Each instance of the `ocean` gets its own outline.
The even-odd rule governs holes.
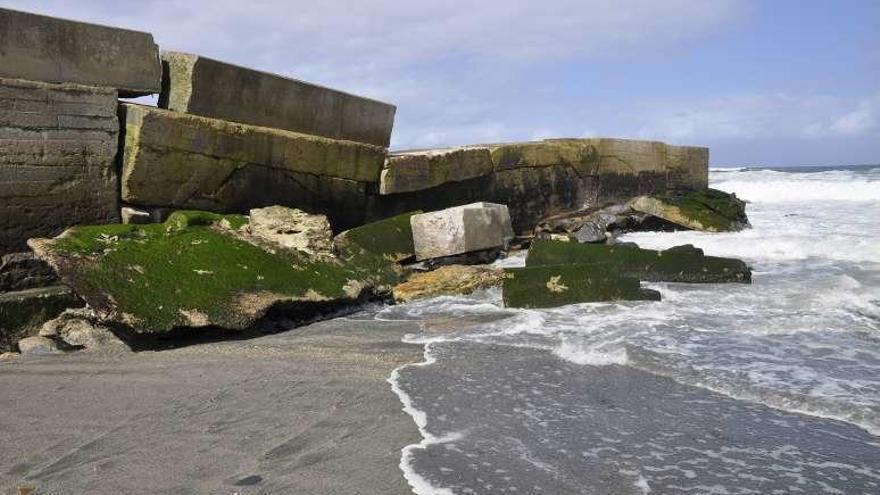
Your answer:
[[[622,238],[652,249],[692,243],[711,255],[743,258],[754,268],[752,285],[643,284],[662,292],[662,302],[581,304],[546,310],[504,309],[497,289],[463,297],[443,297],[376,310],[370,318],[418,321],[423,331],[404,340],[425,345],[425,362],[399,367],[388,380],[422,433],[423,440],[401,452],[401,468],[417,494],[545,493],[560,494],[663,494],[880,493],[880,167],[863,167],[772,169],[748,168],[711,170],[710,185],[744,198],[753,228],[735,233],[633,233]],[[502,260],[506,266],[523,265],[523,256]]]

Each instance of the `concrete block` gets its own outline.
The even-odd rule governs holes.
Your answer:
[[[416,258],[422,260],[438,258],[494,248],[504,248],[512,240],[514,235],[507,206],[493,203],[475,203],[467,205],[459,206],[439,211],[415,215],[410,218]]]
[[[253,125],[282,129],[336,139],[356,141],[385,147],[389,145],[396,107],[388,104],[290,78],[245,68],[195,55],[175,52],[163,52],[164,80],[159,106],[170,110]]]
[[[392,194],[416,191],[430,188],[452,182],[458,182],[492,173],[493,167],[489,147],[462,147],[442,150],[430,150],[395,153],[387,158],[380,180],[380,194]]]
[[[327,214],[336,231],[362,223],[366,212],[367,186],[377,181],[385,156],[384,148],[356,142],[336,140],[287,131],[234,123],[130,104],[122,104],[125,134],[122,162],[122,199],[130,205],[245,213],[250,209],[273,205],[296,207],[309,212]]]
[[[134,96],[158,93],[160,89],[161,73],[158,50],[151,34],[123,29],[67,20],[0,8],[0,77],[24,79],[55,83],[75,83],[116,89],[121,96]]]
[[[0,254],[25,250],[27,238],[53,236],[72,225],[118,221],[118,192],[115,158],[118,144],[117,95],[116,90],[69,84],[51,84],[11,79],[0,79]]]

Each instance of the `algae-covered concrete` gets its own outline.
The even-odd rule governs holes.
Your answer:
[[[625,275],[613,267],[600,264],[565,264],[549,266],[531,266],[505,269],[502,298],[506,307],[529,308],[546,308],[579,303],[624,300],[660,300],[660,294],[654,290],[640,288],[639,278]]]
[[[283,129],[336,139],[357,141],[384,147],[389,145],[396,108],[392,105],[294,79],[241,67],[196,55],[176,52],[163,52],[161,56],[165,71],[162,91],[159,103],[161,107],[176,111],[248,124]]]
[[[310,212],[327,214],[336,231],[363,223],[365,218],[368,186],[378,180],[386,150],[376,146],[236,123],[130,104],[122,104],[125,129],[121,184],[123,201],[135,205],[245,213],[252,208],[274,205],[296,207]]]
[[[30,336],[36,335],[43,323],[55,317],[68,308],[81,306],[82,304],[67,286],[50,286],[19,291],[0,293],[0,352],[14,350],[19,339]]]
[[[634,199],[628,204],[633,210],[654,216],[688,229],[713,232],[738,231],[750,226],[745,210],[745,202],[739,199],[733,194],[713,189],[700,190],[682,194],[676,194],[659,197],[647,196],[641,196]]]
[[[69,226],[84,223],[103,223],[116,221],[118,217],[118,189],[115,159],[118,144],[117,93],[113,89],[89,87],[75,84],[51,84],[13,79],[0,79],[0,168],[0,254],[25,250],[27,238],[56,235]]]
[[[299,313],[311,313],[326,307],[355,303],[370,294],[371,285],[357,269],[335,260],[315,260],[294,250],[274,249],[272,253],[246,237],[247,216],[178,211],[162,224],[84,226],[74,227],[55,239],[32,239],[29,243],[39,257],[49,263],[66,283],[103,319],[120,323],[139,333],[165,334],[177,327],[221,327],[229,329],[244,329],[262,317],[275,305],[283,304],[299,306]]]
[[[689,245],[679,246],[662,251],[644,249],[628,245],[583,244],[572,242],[562,242],[547,240],[535,240],[531,245],[526,262],[529,267],[551,266],[572,264],[597,265],[613,268],[628,276],[648,281],[664,282],[711,283],[733,282],[744,283],[751,283],[751,270],[745,262],[732,258],[705,256],[702,250]]]
[[[133,96],[159,93],[161,74],[158,49],[151,34],[124,29],[73,21],[0,8],[0,77],[15,78],[57,83],[72,83],[117,89],[122,96]]]

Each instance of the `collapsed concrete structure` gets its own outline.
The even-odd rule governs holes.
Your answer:
[[[51,237],[74,225],[116,223],[121,218],[161,222],[174,210],[197,209],[224,214],[245,214],[253,208],[280,205],[326,215],[336,232],[415,210],[430,211],[469,203],[489,202],[507,205],[515,233],[530,233],[539,220],[554,214],[623,201],[641,195],[706,189],[708,178],[708,149],[646,141],[594,138],[466,146],[452,149],[388,152],[395,111],[395,106],[328,88],[193,55],[159,51],[151,34],[0,9],[0,256],[4,256],[0,292],[45,286],[51,277],[25,251],[28,238]],[[118,102],[117,98],[158,93],[160,108]]]

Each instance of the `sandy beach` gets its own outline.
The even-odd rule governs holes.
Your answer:
[[[34,486],[39,494],[217,493],[221,494],[294,493],[394,494],[412,493],[398,468],[402,446],[421,440],[417,429],[386,381],[394,367],[421,359],[422,347],[400,343],[402,334],[413,331],[414,324],[362,321],[340,318],[277,334],[245,340],[198,344],[177,349],[110,356],[82,353],[0,362],[0,438],[0,493],[17,493],[17,486]]]

